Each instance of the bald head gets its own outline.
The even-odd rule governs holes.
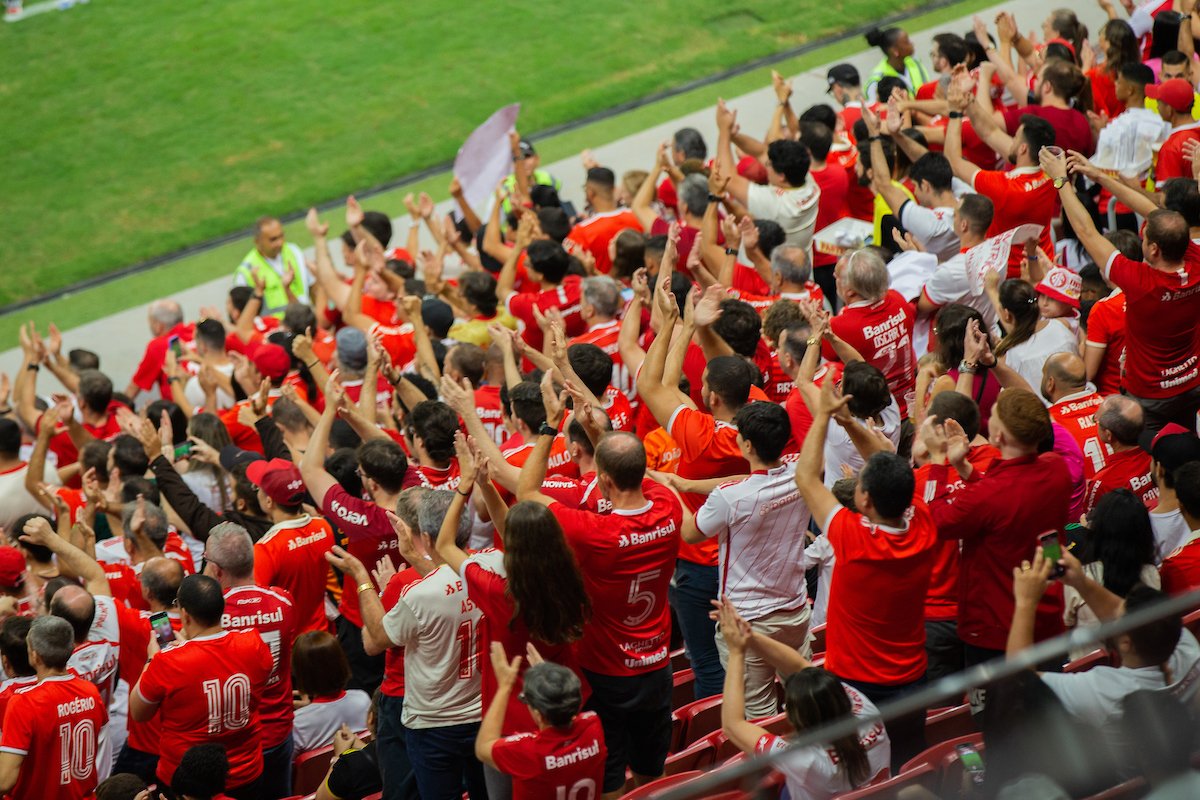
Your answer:
[[[1073,353],[1055,353],[1044,362],[1041,393],[1047,400],[1053,403],[1066,396],[1082,391],[1086,386],[1086,370],[1082,358]]]
[[[184,576],[182,567],[177,561],[164,557],[156,557],[143,562],[140,580],[145,598],[152,606],[164,609],[171,607],[175,604],[179,586]]]
[[[85,642],[95,615],[95,602],[93,597],[81,587],[74,585],[64,586],[56,592],[50,604],[51,615],[64,619],[71,625],[76,645]]]
[[[1133,400],[1123,395],[1113,395],[1106,398],[1097,409],[1096,418],[1098,426],[1102,432],[1107,432],[1111,439],[1110,444],[1117,444],[1128,447],[1137,445],[1144,426],[1144,416],[1141,406]]]
[[[645,475],[646,455],[641,441],[630,432],[617,431],[605,434],[597,445],[595,454],[597,473],[608,476],[617,490],[633,490],[639,488]]]

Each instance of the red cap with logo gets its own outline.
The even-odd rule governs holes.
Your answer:
[[[301,504],[308,496],[300,470],[291,462],[283,459],[276,458],[269,461],[261,460],[251,462],[246,468],[246,476],[254,485],[258,487],[276,504],[284,506],[295,506]]]
[[[276,383],[280,382],[289,373],[291,366],[291,358],[287,352],[282,346],[274,344],[263,344],[256,348],[251,355],[250,359],[260,374]]]
[[[1172,78],[1158,84],[1146,85],[1145,92],[1147,97],[1164,102],[1178,112],[1187,112],[1192,109],[1194,101],[1194,91],[1191,85],[1187,80],[1179,78]]]

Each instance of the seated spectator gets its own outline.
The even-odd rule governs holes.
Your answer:
[[[366,729],[372,736],[371,741],[365,744],[349,726],[344,724],[334,733],[332,742],[334,753],[326,778],[316,792],[315,800],[360,800],[381,791],[383,787],[383,776],[380,766],[379,754],[382,743],[376,733],[380,715],[379,703],[381,695],[377,692],[372,699],[366,718]]]
[[[1178,468],[1173,475],[1176,498],[1184,521],[1191,532],[1178,548],[1164,556],[1160,569],[1164,591],[1170,594],[1181,594],[1200,585],[1200,540],[1200,473],[1200,462],[1192,461]]]
[[[335,637],[324,631],[309,631],[299,635],[293,643],[291,665],[294,691],[296,695],[293,734],[294,744],[297,754],[324,746],[344,724],[353,731],[366,730],[367,714],[371,703],[370,696],[358,689],[345,689],[350,677],[350,668],[344,652]]]
[[[230,763],[223,745],[212,743],[194,745],[184,753],[171,785],[172,790],[179,800],[223,800],[230,769]]]

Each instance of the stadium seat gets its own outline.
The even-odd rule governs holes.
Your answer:
[[[679,709],[695,700],[695,692],[694,687],[695,679],[693,670],[689,668],[673,673],[672,708]]]
[[[1070,662],[1064,666],[1064,673],[1072,673],[1085,672],[1096,666],[1103,665],[1109,665],[1111,662],[1108,652],[1102,649],[1098,649]]]
[[[938,769],[929,764],[922,764],[897,776],[837,796],[837,800],[895,800],[903,789],[919,786],[929,791],[935,791],[939,783]]]
[[[1200,608],[1184,616],[1183,624],[1195,637],[1200,638]]]
[[[786,711],[775,715],[755,720],[752,722],[773,734],[781,736],[786,736],[794,733],[794,729],[787,717]]]
[[[677,672],[690,668],[690,661],[687,656],[685,649],[681,648],[670,653],[670,659],[673,672]]]
[[[709,739],[702,739],[679,751],[668,756],[664,768],[664,775],[673,775],[694,770],[703,770],[713,766],[716,760],[717,748]]]
[[[714,696],[689,703],[675,712],[682,724],[682,728],[678,742],[678,747],[683,749],[699,739],[721,728],[722,696]]]
[[[932,746],[953,739],[969,735],[977,731],[977,727],[971,714],[969,703],[945,709],[932,710],[928,715],[925,726],[925,736],[927,745]]]
[[[980,750],[983,745],[982,734],[977,733],[967,735],[944,741],[928,748],[903,765],[900,770],[900,775],[924,764],[928,764],[936,769],[940,770],[948,763],[957,760],[956,747],[963,744],[969,744]]]
[[[329,745],[322,748],[305,752],[296,757],[293,763],[293,790],[303,795],[314,793],[319,787],[327,774],[333,755],[333,746]]]
[[[822,624],[811,629],[810,633],[812,637],[811,648],[814,657],[819,653],[824,653],[826,649],[826,625]]]
[[[1084,800],[1130,800],[1143,797],[1149,788],[1144,777],[1138,776],[1102,792],[1089,796]]]
[[[623,795],[621,800],[648,800],[651,796],[668,788],[679,785],[703,775],[697,770],[664,777],[637,788]]]

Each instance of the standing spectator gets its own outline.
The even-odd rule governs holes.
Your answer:
[[[625,229],[642,231],[642,224],[634,213],[617,205],[614,195],[616,181],[613,170],[597,166],[588,169],[584,188],[586,205],[591,214],[572,228],[564,245],[575,245],[589,253],[598,271],[607,275],[612,266],[608,243]]]
[[[1126,298],[1125,293],[1118,289],[1099,299],[1092,305],[1087,317],[1085,348],[1083,355],[1086,368],[1086,378],[1095,384],[1097,392],[1103,397],[1119,392],[1124,384],[1123,363],[1125,359],[1127,337]],[[1107,285],[1102,283],[1105,291],[1111,291]],[[1141,253],[1140,239],[1136,250]]]
[[[1176,491],[1175,472],[1189,462],[1200,461],[1200,440],[1195,433],[1170,423],[1151,438],[1148,444],[1143,444],[1152,456],[1151,473],[1159,494],[1158,505],[1150,512],[1150,519],[1156,541],[1157,563],[1178,548],[1191,536],[1191,531],[1196,528],[1189,524],[1184,517]]]
[[[617,793],[625,783],[627,767],[632,771],[635,783],[643,784],[661,776],[669,746],[671,723],[670,608],[666,602],[672,566],[678,553],[683,511],[671,493],[655,484],[644,484],[646,454],[640,440],[629,432],[610,432],[600,439],[595,452],[597,478],[602,494],[612,505],[612,511],[604,515],[568,508],[541,492],[550,448],[564,411],[560,406],[552,407],[553,393],[548,379],[543,385],[547,403],[547,423],[540,428],[536,446],[520,473],[517,497],[547,506],[559,522],[578,560],[593,612],[579,647],[579,660],[593,693],[588,707],[599,714],[608,751],[604,772],[603,793]]]
[[[1144,427],[1142,409],[1137,403],[1122,395],[1112,395],[1101,402],[1096,411],[1096,422],[1100,441],[1110,452],[1102,469],[1098,470],[1088,484],[1085,510],[1091,512],[1102,495],[1119,488],[1130,489],[1150,509],[1157,502],[1157,491],[1150,473],[1151,467],[1151,456],[1139,446]]]
[[[124,393],[132,401],[143,391],[148,391],[158,385],[161,398],[169,399],[172,395],[168,378],[163,369],[168,351],[172,351],[178,357],[182,352],[183,345],[191,343],[194,335],[194,325],[185,324],[182,308],[174,300],[158,300],[150,304],[148,311],[148,323],[153,338],[147,345],[142,359]]]
[[[1151,213],[1147,218],[1143,247],[1145,262],[1140,263],[1127,258],[1099,232],[1067,180],[1067,161],[1044,153],[1042,163],[1058,188],[1065,214],[1081,243],[1097,265],[1102,265],[1104,280],[1121,289],[1126,299],[1126,322],[1128,341],[1137,345],[1126,349],[1124,388],[1143,408],[1147,429],[1157,431],[1170,421],[1194,430],[1200,403],[1200,358],[1196,346],[1195,323],[1200,316],[1200,292],[1195,288],[1200,282],[1200,246],[1191,242],[1188,223],[1180,213],[1163,209]],[[1081,162],[1072,154],[1072,166]]]
[[[1074,353],[1078,351],[1078,337],[1063,320],[1041,318],[1038,306],[1037,293],[1031,283],[1018,279],[1008,279],[996,287],[991,283],[986,283],[987,291],[998,311],[999,320],[1007,333],[996,346],[995,355],[1004,358],[1005,365],[1022,377],[1030,387],[1040,386],[1044,362],[1055,353]],[[994,273],[990,273],[989,278],[999,277]]]
[[[0,730],[10,700],[18,690],[35,685],[38,681],[37,672],[29,661],[29,650],[27,640],[32,618],[25,616],[10,616],[0,623],[0,666],[7,677],[0,685]]]
[[[550,240],[530,241],[531,233],[523,227],[518,232],[517,244],[503,266],[498,279],[497,295],[504,301],[506,311],[518,321],[522,337],[528,346],[541,352],[544,336],[534,311],[544,313],[552,308],[557,309],[563,318],[568,336],[580,335],[586,329],[580,314],[581,280],[578,275],[568,275],[570,257],[562,245]],[[538,285],[538,291],[517,293],[513,290],[517,260],[523,251],[526,256],[525,264],[529,279]]]
[[[927,661],[925,649],[924,603],[937,550],[937,531],[925,503],[914,498],[915,482],[911,465],[892,452],[876,452],[868,459],[857,480],[854,497],[859,513],[842,506],[821,478],[824,444],[832,416],[844,409],[850,397],[836,397],[832,382],[826,382],[819,392],[805,392],[812,401],[813,422],[795,469],[795,481],[802,499],[827,536],[836,560],[830,588],[826,635],[826,669],[877,704],[906,694],[923,684]],[[923,709],[886,723],[894,769],[925,748]]]
[[[868,44],[881,50],[885,56],[867,77],[865,95],[872,102],[886,101],[887,97],[881,98],[877,96],[877,88],[881,80],[888,77],[900,79],[911,93],[915,94],[918,88],[930,81],[929,71],[915,56],[915,48],[907,32],[897,27],[880,29],[876,28],[866,32],[865,37]]]
[[[814,230],[819,232],[840,219],[849,216],[848,198],[853,181],[850,173],[845,167],[830,159],[829,154],[833,144],[833,132],[826,123],[814,122],[800,122],[800,141],[808,148],[811,158],[810,173],[820,190],[817,215]],[[833,271],[838,258],[834,255],[813,251],[812,264],[815,281],[824,289],[833,284]]]
[[[271,651],[258,634],[248,631],[227,631],[221,626],[225,603],[219,582],[205,575],[190,575],[182,581],[178,596],[183,640],[158,651],[156,639],[151,638],[151,658],[130,695],[130,716],[143,722],[158,714],[161,721],[160,759],[156,774],[161,783],[170,785],[184,753],[193,745],[209,742],[224,744],[230,763],[228,794],[236,800],[251,800],[262,796],[263,757],[259,707],[272,667]]]
[[[270,585],[256,585],[254,577],[256,549],[245,529],[233,523],[221,523],[211,530],[205,545],[205,574],[217,580],[224,593],[226,609],[220,622],[226,631],[255,631],[271,651],[271,669],[263,689],[259,709],[264,765],[263,796],[267,798],[285,797],[291,794],[291,765],[296,747],[293,741],[293,705],[291,671],[291,651],[298,629],[294,603],[286,590]]]
[[[457,800],[462,797],[464,781],[472,800],[481,800],[487,796],[481,766],[474,754],[474,743],[482,714],[477,630],[483,613],[470,601],[461,579],[439,556],[433,544],[454,496],[450,491],[431,490],[423,497],[419,511],[419,534],[414,540],[432,562],[435,568],[403,592],[393,608],[385,613],[366,566],[339,546],[326,556],[332,564],[356,581],[363,619],[363,644],[367,653],[378,653],[390,647],[404,647],[405,691],[402,716],[408,754],[414,764],[417,787],[422,800]],[[455,540],[464,547],[470,535],[469,519],[461,519]]]
[[[570,340],[568,346],[578,344],[592,344],[598,347],[611,358],[613,363],[611,383],[631,401],[636,398],[633,377],[623,365],[618,344],[620,328],[619,314],[622,308],[621,287],[614,279],[604,276],[592,276],[582,282],[581,316],[587,327],[586,332]]]
[[[254,245],[235,271],[234,285],[254,288],[260,299],[261,314],[281,317],[290,302],[309,303],[309,290],[314,281],[299,247],[292,243],[286,243],[283,225],[277,218],[265,216],[258,219],[255,226]]]
[[[795,487],[795,463],[782,463],[780,457],[791,433],[787,412],[777,404],[757,402],[742,407],[734,417],[738,442],[751,468],[751,476],[716,487],[692,519],[684,522],[684,540],[694,544],[714,536],[719,543],[721,584],[718,596],[727,599],[756,632],[792,648],[807,658],[812,654],[808,642],[810,619],[804,571],[800,565],[804,550],[804,534],[812,517]],[[776,714],[775,669],[756,654],[747,655],[745,666],[745,702],[750,719]],[[724,667],[729,659],[729,648],[718,630],[716,641]]]
[[[1188,537],[1178,548],[1164,557],[1160,570],[1163,590],[1171,594],[1184,593],[1200,585],[1200,532],[1200,463],[1192,462],[1179,467],[1174,473],[1175,489],[1183,518],[1191,532]]]
[[[344,724],[355,732],[365,730],[371,699],[365,692],[355,689],[347,690],[346,686],[350,678],[349,664],[336,638],[324,631],[308,631],[297,637],[292,648],[291,666],[294,689],[298,694],[293,733],[295,749],[301,753],[324,746]]]
[[[1084,456],[1084,477],[1089,481],[1103,468],[1112,449],[1103,442],[1097,425],[1096,414],[1104,399],[1086,383],[1084,361],[1076,353],[1055,353],[1044,362],[1040,392],[1043,398],[1050,403],[1049,412],[1052,420],[1066,429],[1078,444]]]
[[[952,223],[958,239],[960,253],[941,262],[927,280],[917,301],[918,315],[934,315],[942,308],[951,303],[967,305],[983,316],[985,330],[995,330],[998,321],[997,312],[982,287],[977,288],[972,286],[967,273],[965,252],[983,243],[992,223],[994,208],[991,200],[980,194],[968,194],[963,197],[955,210]],[[901,207],[902,214],[910,205]],[[949,369],[953,364],[945,364]]]
[[[1190,82],[1177,78],[1146,86],[1146,96],[1157,101],[1159,115],[1173,129],[1159,151],[1154,170],[1154,176],[1157,188],[1161,190],[1168,179],[1179,177],[1192,178],[1191,164],[1185,153],[1185,143],[1200,140],[1200,125],[1192,117],[1194,90]]]
[[[259,504],[274,524],[255,545],[254,574],[256,584],[260,586],[279,586],[287,590],[294,600],[298,631],[328,630],[329,626],[325,616],[325,588],[328,582],[329,567],[323,556],[335,543],[331,527],[324,519],[314,518],[302,511],[308,496],[300,470],[288,460],[254,461],[246,468],[246,476],[259,490]]]
[[[965,646],[965,665],[972,666],[1003,654],[1012,613],[1011,578],[1013,568],[1029,557],[1037,545],[1037,536],[1048,530],[1062,530],[1066,523],[1071,491],[1070,478],[1062,457],[1055,453],[1039,453],[1040,447],[1052,437],[1052,424],[1045,406],[1031,391],[1007,388],[997,399],[989,423],[990,442],[1001,454],[980,479],[967,457],[969,441],[927,418],[920,432],[930,457],[932,490],[927,485],[926,493],[940,538],[963,540],[959,587],[958,634]],[[1036,637],[1040,641],[1062,632],[1062,594],[1050,597],[1038,607]],[[950,495],[947,487],[959,477],[966,485]],[[972,703],[982,703],[981,695],[975,695]]]
[[[98,751],[97,734],[107,723],[106,705],[93,684],[67,670],[73,647],[71,625],[56,617],[40,617],[31,624],[28,636],[29,662],[37,674],[38,684],[18,690],[7,705],[0,736],[0,790],[13,798],[44,798],[48,800],[81,800],[92,796],[98,782],[98,767],[95,756]]]
[[[29,464],[20,458],[22,439],[20,426],[14,419],[0,418],[0,528],[9,529],[18,518],[24,515],[41,513],[44,508],[37,495],[31,493],[29,486],[44,483],[52,487],[60,485],[57,471],[43,461],[44,466],[39,475],[32,475],[29,471]]]

